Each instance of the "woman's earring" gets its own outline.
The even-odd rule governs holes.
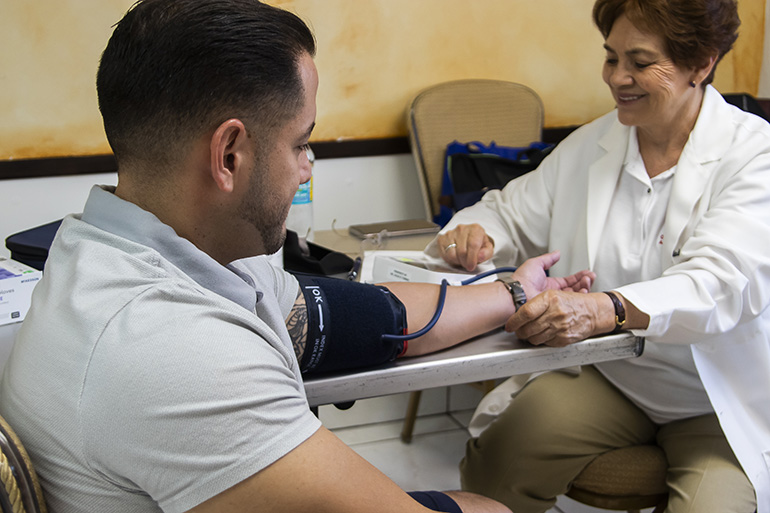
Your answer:
[[[696,85],[695,81],[692,81],[688,84],[693,88],[697,87],[696,86]]]

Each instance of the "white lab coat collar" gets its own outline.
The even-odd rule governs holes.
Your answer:
[[[730,108],[719,93],[711,86],[707,86],[698,119],[679,160],[674,178],[673,186],[665,223],[662,255],[664,268],[669,267],[679,255],[683,233],[702,195],[711,173],[717,168],[717,164],[728,150],[733,139],[734,125],[725,122],[731,115],[725,111]]]

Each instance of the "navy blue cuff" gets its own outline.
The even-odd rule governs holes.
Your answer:
[[[412,498],[422,505],[432,510],[447,513],[462,513],[461,509],[453,499],[444,493],[436,491],[414,491],[408,493]]]

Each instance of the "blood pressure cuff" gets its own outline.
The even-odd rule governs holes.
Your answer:
[[[307,345],[300,363],[301,373],[330,371],[381,364],[395,359],[403,350],[404,342],[395,340],[382,340],[382,334],[403,335],[407,326],[406,309],[400,300],[385,287],[360,283],[342,279],[295,273],[306,302],[308,318]]]

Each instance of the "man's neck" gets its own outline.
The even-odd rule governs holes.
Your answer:
[[[261,235],[255,227],[224,211],[224,207],[211,201],[211,194],[190,192],[182,183],[172,191],[168,191],[161,187],[144,188],[138,189],[130,186],[130,182],[120,181],[114,193],[122,199],[133,203],[156,216],[160,221],[173,229],[178,236],[188,240],[199,249],[223,265],[239,259],[265,253],[261,245]]]

